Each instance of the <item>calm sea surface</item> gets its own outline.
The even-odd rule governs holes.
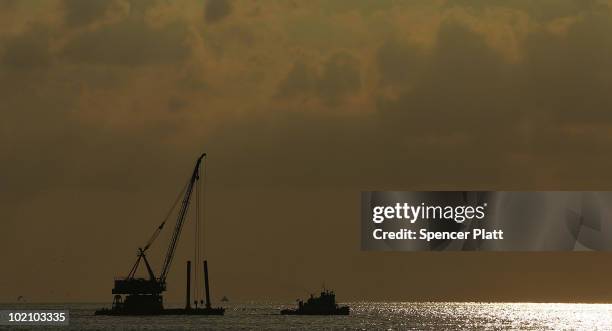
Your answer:
[[[33,304],[19,305],[0,304],[0,309],[70,309],[70,326],[57,329],[127,330],[132,329],[165,330],[197,329],[224,330],[251,329],[289,329],[302,330],[325,329],[342,329],[445,330],[612,330],[612,304],[548,304],[526,303],[376,303],[356,302],[347,304],[351,306],[351,316],[279,316],[279,309],[292,306],[292,304],[264,303],[234,303],[223,305],[227,308],[225,316],[169,316],[147,317],[122,317],[94,316],[94,310],[107,305],[99,304],[37,305]]]

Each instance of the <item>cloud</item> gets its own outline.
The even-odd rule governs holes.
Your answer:
[[[376,56],[377,67],[381,77],[381,85],[406,85],[411,82],[415,82],[417,78],[421,73],[423,64],[423,56],[422,51],[416,46],[395,39],[391,39],[386,41],[378,50]]]
[[[293,65],[293,66],[285,78],[280,85],[278,93],[281,96],[287,96],[289,97],[299,95],[306,95],[315,92],[318,78],[317,76],[316,69],[303,61],[298,60]]]
[[[232,11],[232,7],[231,3],[227,0],[208,0],[206,1],[204,17],[207,23],[215,23],[221,20],[230,15]]]
[[[7,0],[0,2],[0,9],[7,10],[11,10],[17,7],[19,3],[19,0]]]
[[[62,51],[62,55],[67,61],[88,64],[103,64],[123,66],[139,66],[151,64],[166,64],[182,62],[190,55],[191,49],[187,27],[183,24],[177,22],[160,27],[153,27],[140,17],[136,16],[128,18],[117,23],[103,26],[92,31],[83,32],[68,42]]]
[[[91,23],[103,17],[108,9],[113,5],[113,1],[109,0],[90,0],[86,1],[72,0],[64,0],[65,14],[65,21],[68,26],[75,27],[83,26]]]
[[[360,78],[360,64],[358,60],[348,53],[342,52],[331,55],[329,60],[325,63],[323,72],[318,82],[318,87],[319,93],[324,100],[331,104],[335,104],[344,98],[358,91],[361,86]]]
[[[528,89],[532,91],[530,100],[537,102],[538,108],[546,110],[551,117],[568,125],[582,123],[600,123],[611,119],[606,109],[612,104],[612,97],[606,92],[612,82],[610,75],[612,71],[612,42],[608,36],[612,31],[612,21],[609,13],[592,13],[579,20],[570,27],[565,34],[560,36],[544,31],[531,34],[525,44],[528,56],[524,68],[528,76]]]
[[[321,66],[320,71],[314,66],[299,60],[294,65],[280,85],[278,89],[278,95],[288,97],[300,96],[301,97],[316,97],[330,105],[336,105],[350,95],[358,91],[361,86],[360,62],[353,56],[346,52],[338,52],[331,55]]]
[[[50,34],[43,26],[36,26],[31,28],[27,31],[21,34],[10,37],[3,44],[0,53],[0,61],[5,68],[18,69],[28,71],[38,68],[46,67],[52,62],[51,54],[49,48],[50,38]]]
[[[540,1],[518,0],[513,0],[496,3],[492,3],[485,1],[478,1],[460,0],[458,1],[448,1],[446,5],[450,7],[455,6],[461,8],[466,8],[479,11],[481,13],[494,7],[518,10],[525,12],[540,22],[549,21],[557,18],[575,16],[593,10],[601,10],[606,7],[603,1],[593,0],[544,0]]]

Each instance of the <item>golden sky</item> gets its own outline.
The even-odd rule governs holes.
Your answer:
[[[0,2],[0,246],[3,270],[0,279],[0,301],[12,301],[20,294],[33,301],[111,301],[112,276],[127,273],[137,251],[164,216],[200,152],[209,153],[206,211],[207,246],[214,296],[249,299],[292,299],[318,289],[323,282],[337,290],[340,300],[485,300],[574,301],[610,299],[612,267],[610,254],[376,253],[359,251],[359,192],[363,190],[503,189],[552,189],[609,190],[612,182],[612,92],[612,3],[608,1],[394,1],[390,0],[274,1],[5,0]],[[191,251],[189,224],[170,276],[170,300],[181,300],[183,291],[183,262]],[[156,267],[162,261],[162,246],[150,258]]]

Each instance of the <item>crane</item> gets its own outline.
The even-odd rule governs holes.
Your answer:
[[[118,309],[129,312],[136,313],[147,313],[159,311],[163,311],[163,303],[162,294],[166,289],[166,281],[186,218],[194,190],[200,177],[200,167],[206,156],[204,152],[197,160],[191,176],[164,220],[156,229],[144,247],[138,248],[137,258],[127,277],[116,278],[112,292],[115,296],[113,302],[113,309]],[[145,254],[160,234],[173,211],[176,207],[182,196],[182,200],[170,241],[160,273],[156,276]],[[136,277],[136,273],[142,261],[145,265],[149,279]],[[122,295],[127,295],[124,302]]]

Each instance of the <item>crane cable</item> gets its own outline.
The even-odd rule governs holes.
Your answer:
[[[194,284],[193,291],[192,295],[195,300],[196,306],[197,307],[199,289],[198,274],[199,267],[198,267],[200,244],[199,214],[200,202],[200,196],[199,192],[200,190],[200,183],[199,178],[196,184],[196,209],[194,226],[195,226],[194,252]]]
[[[206,191],[207,187],[206,183],[207,173],[207,161],[203,163],[202,175],[203,177],[201,181],[201,185],[203,186],[202,191],[202,197],[201,201],[202,207],[202,212],[200,230],[202,234],[201,236],[202,240],[200,256],[203,260],[206,259],[205,255],[206,251],[205,250],[206,240],[205,235],[206,237],[205,226],[205,215],[206,209],[205,205],[206,201]],[[202,288],[203,294],[202,292],[202,297],[205,297],[205,288]]]
[[[143,252],[147,251],[159,235],[165,224],[170,217],[172,213],[175,209],[188,186],[189,184],[189,179],[187,182],[179,193],[175,201],[170,209],[167,213],[163,221],[154,232],[148,241],[143,249]]]

